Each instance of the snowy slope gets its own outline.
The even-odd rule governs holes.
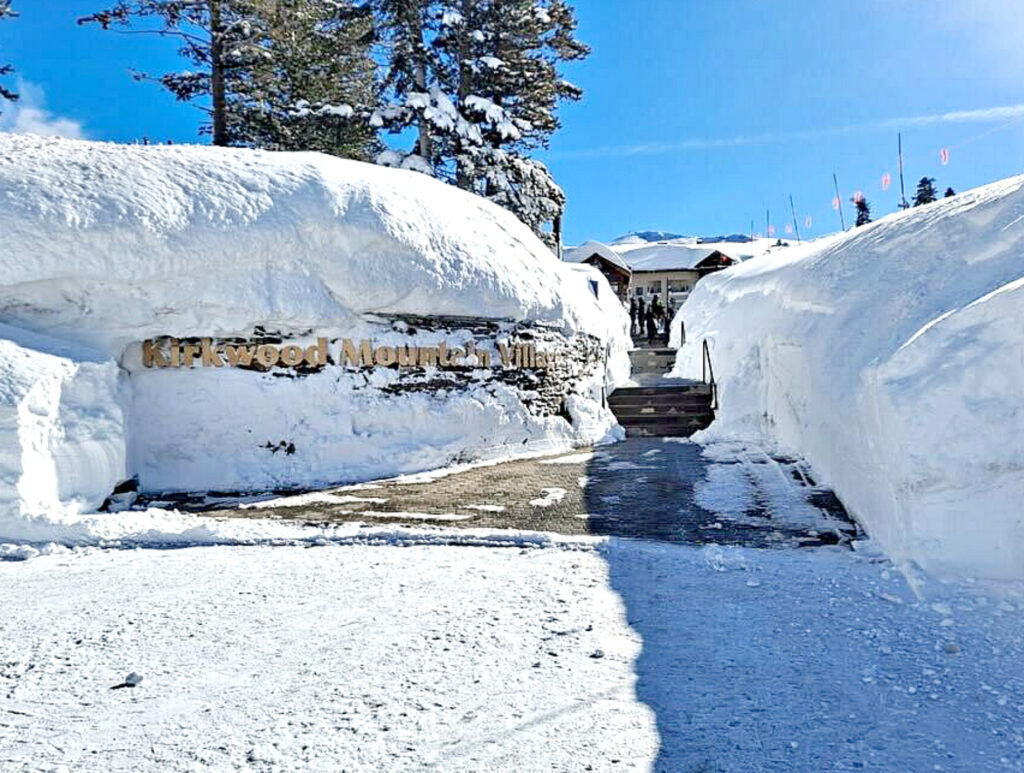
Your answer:
[[[552,451],[620,436],[614,417],[602,404],[603,391],[628,375],[628,318],[606,282],[563,265],[519,220],[495,205],[426,176],[313,154],[272,153],[193,146],[129,146],[3,134],[0,139],[0,345],[7,354],[0,364],[0,538],[81,542],[98,529],[78,516],[96,508],[119,482],[134,475],[142,491],[260,490],[347,482],[532,451]],[[573,353],[588,345],[602,355],[569,367],[561,413],[529,410],[531,388],[507,382],[485,368],[452,376],[451,389],[409,389],[396,369],[354,370],[336,363],[308,376],[227,368],[141,368],[140,340],[166,335],[252,338],[259,331],[305,345],[348,337],[381,345],[461,346],[482,337],[491,348],[525,324]],[[412,329],[402,319],[410,314],[445,319]],[[438,369],[427,365],[419,380],[438,378]],[[491,333],[481,333],[479,320],[492,320]]]
[[[936,572],[1024,578],[1024,299],[1024,178],[1012,178],[932,205],[900,213],[850,233],[773,253],[703,279],[678,315],[673,334],[679,340],[679,319],[685,320],[688,344],[679,351],[676,373],[700,373],[700,341],[710,340],[723,409],[708,435],[767,438],[806,456],[848,507],[896,559],[915,561]]]

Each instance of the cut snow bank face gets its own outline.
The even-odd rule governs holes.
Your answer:
[[[111,491],[113,484],[126,477],[126,454],[122,408],[124,384],[117,365],[98,356],[89,362],[87,352],[73,352],[62,343],[0,324],[0,536],[23,533],[33,528],[24,520],[43,514],[60,519],[99,507]]]
[[[722,408],[707,436],[767,438],[806,457],[868,530],[896,560],[913,561],[938,574],[1024,579],[1024,178],[1017,177],[889,217],[855,231],[760,258],[703,279],[676,318],[674,337],[678,345],[680,319],[685,322],[688,343],[679,350],[676,374],[700,373],[701,340],[709,340]]]
[[[603,391],[628,376],[628,318],[608,284],[561,264],[527,227],[496,205],[423,175],[321,156],[179,146],[127,146],[0,134],[0,347],[0,539],[87,541],[100,519],[68,523],[99,506],[118,483],[134,475],[143,491],[243,491],[347,482],[534,450],[555,450],[620,437],[614,418],[603,404]],[[140,354],[143,340],[180,341],[201,339],[310,346],[326,339],[333,359],[317,369],[205,367],[199,362],[147,369]],[[558,367],[434,367],[395,368],[340,361],[341,340],[397,348],[477,345],[490,350],[529,343],[535,352],[558,352]]]

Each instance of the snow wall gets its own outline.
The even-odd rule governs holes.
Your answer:
[[[721,414],[705,435],[767,441],[806,457],[870,534],[898,561],[913,561],[936,575],[1024,579],[1024,178],[1017,177],[898,214],[838,236],[780,250],[703,279],[675,318],[673,336],[678,346],[681,320],[685,322],[687,343],[678,352],[676,374],[700,374],[701,341],[708,339],[720,392]]]
[[[56,523],[99,508],[117,484],[134,476],[143,492],[247,491],[328,485],[531,451],[555,450],[622,437],[604,403],[604,392],[628,376],[628,318],[606,282],[559,262],[525,225],[497,206],[426,176],[312,154],[288,154],[189,146],[129,146],[0,134],[0,502],[0,539],[47,539],[39,520]]]

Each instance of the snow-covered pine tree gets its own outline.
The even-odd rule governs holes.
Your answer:
[[[590,50],[574,38],[576,20],[572,9],[562,0],[448,0],[441,4],[438,32],[432,44],[438,56],[438,83],[456,109],[457,116],[437,144],[445,150],[446,171],[459,186],[476,192],[511,210],[549,243],[552,236],[544,231],[544,224],[554,221],[564,209],[565,196],[545,166],[529,156],[531,151],[547,145],[551,134],[560,127],[556,109],[561,101],[580,99],[582,91],[562,78],[558,70],[561,62],[584,58]]]
[[[935,179],[928,177],[922,177],[918,184],[916,193],[913,204],[915,207],[933,202],[937,200],[937,194],[934,185]]]
[[[852,199],[856,208],[856,217],[855,226],[859,227],[867,224],[871,222],[870,207],[866,198],[862,196]]]
[[[13,18],[18,15],[11,7],[10,0],[0,0],[0,22],[5,18]],[[9,88],[0,83],[0,102],[5,100],[10,101],[16,101],[18,98],[18,94]],[[0,77],[7,75],[13,72],[13,66],[0,61]]]
[[[240,95],[251,80],[252,67],[267,57],[266,44],[267,32],[256,7],[257,0],[123,0],[111,8],[80,18],[78,24],[98,24],[104,29],[150,34],[178,40],[180,55],[195,66],[198,70],[168,73],[152,78],[144,73],[133,73],[138,80],[156,80],[180,100],[195,103],[210,115],[210,125],[202,130],[211,132],[213,145],[234,145],[242,128],[234,111]]]
[[[439,141],[461,123],[458,111],[441,86],[440,72],[443,67],[433,44],[443,17],[440,0],[371,0],[374,11],[377,36],[385,50],[384,75],[380,105],[369,117],[371,127],[393,134],[400,134],[412,130],[415,134],[414,146],[407,152],[388,150],[378,155],[377,162],[389,166],[398,166],[431,174],[443,173],[443,152]]]
[[[233,139],[242,144],[277,150],[309,150],[370,161],[379,147],[375,132],[364,119],[377,104],[376,64],[370,56],[373,34],[371,13],[347,0],[256,0],[254,8],[267,35],[262,43],[265,56],[253,63],[248,82],[239,88],[234,111],[237,126]]]

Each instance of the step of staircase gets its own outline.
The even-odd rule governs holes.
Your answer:
[[[645,344],[642,346],[637,346],[629,351],[631,355],[642,354],[649,354],[670,355],[674,357],[677,350],[671,347],[657,345],[653,346],[648,346]]]
[[[627,437],[688,437],[696,432],[706,428],[711,424],[714,418],[710,413],[702,416],[693,416],[673,418],[663,418],[646,422],[632,422],[626,423],[620,422],[625,430]]]
[[[683,410],[700,409],[710,405],[710,400],[707,395],[696,393],[685,393],[681,395],[668,394],[648,396],[634,395],[609,398],[609,406],[618,414],[626,415],[654,413],[663,414],[674,414]]]

